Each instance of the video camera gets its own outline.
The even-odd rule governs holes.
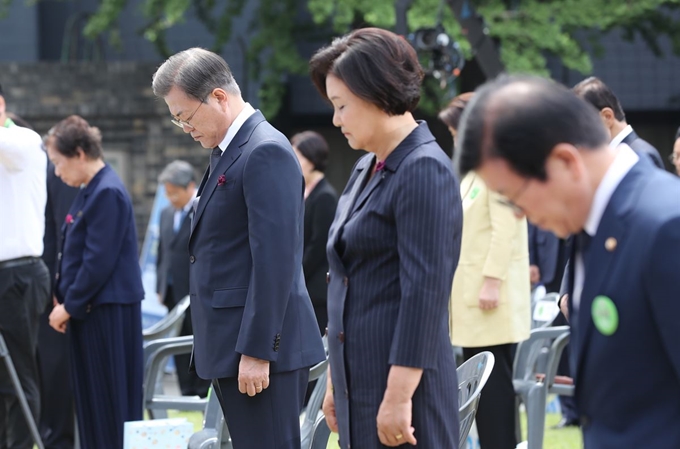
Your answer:
[[[436,27],[430,28],[421,28],[408,35],[408,40],[415,49],[419,56],[425,56],[428,60],[424,67],[426,74],[431,76],[440,81],[440,85],[443,89],[459,75],[465,63],[465,59],[461,52],[459,44],[447,34],[442,25],[437,25]]]

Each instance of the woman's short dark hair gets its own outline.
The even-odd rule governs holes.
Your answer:
[[[461,174],[478,169],[487,158],[499,158],[505,160],[518,175],[543,181],[547,180],[546,161],[556,145],[563,143],[572,145],[580,149],[595,151],[605,147],[609,141],[608,133],[594,108],[589,104],[564,87],[548,79],[531,76],[509,76],[505,75],[487,83],[479,88],[463,114],[459,139],[461,148],[458,168]]]
[[[466,106],[474,94],[474,92],[468,92],[459,95],[453,98],[446,108],[445,108],[439,113],[438,117],[444,124],[453,129],[458,130],[463,112]]]
[[[336,39],[328,46],[318,51],[310,60],[310,74],[313,82],[323,97],[328,99],[326,88],[326,79],[328,75],[333,75],[342,81],[353,94],[375,105],[389,115],[400,115],[415,110],[420,99],[420,88],[424,74],[416,53],[412,46],[402,37],[389,31],[376,28],[362,28]]]
[[[59,153],[68,158],[77,157],[79,147],[88,159],[94,160],[102,158],[101,134],[98,128],[90,126],[87,121],[81,117],[76,115],[72,115],[63,120],[50,129],[45,139],[45,143],[53,145]]]
[[[678,127],[678,128],[675,135],[675,140],[676,140],[680,139],[680,127]]]
[[[595,107],[599,111],[609,107],[612,110],[617,121],[625,121],[625,114],[621,105],[618,99],[613,92],[603,81],[596,77],[589,77],[574,86],[572,90],[579,96]]]
[[[329,147],[323,136],[316,132],[312,131],[305,131],[295,134],[291,139],[291,145],[297,149],[303,156],[313,164],[315,170],[324,173],[328,163]]]

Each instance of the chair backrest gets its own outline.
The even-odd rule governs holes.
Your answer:
[[[473,423],[482,390],[492,371],[495,362],[495,358],[491,352],[485,351],[474,356],[458,367],[457,374],[459,386],[458,390],[460,430],[460,447],[463,447]]]
[[[304,417],[301,422],[301,447],[306,448],[310,447],[313,436],[314,429],[319,415],[322,415],[321,410],[323,400],[325,396],[327,383],[327,377],[328,359],[324,360],[311,368],[310,369],[309,382],[317,380],[310,396],[304,411]],[[327,342],[327,337],[323,336],[323,342],[328,357]]]
[[[531,309],[532,313],[531,326],[532,329],[550,326],[559,313],[559,309],[557,302],[560,294],[553,292],[544,295],[538,298],[532,298],[532,305]]]
[[[159,321],[150,327],[143,330],[143,339],[145,343],[160,338],[170,338],[179,336],[183,322],[183,319],[186,312],[190,305],[190,299],[188,295],[179,301],[173,309],[168,312],[168,314]]]
[[[557,326],[532,329],[529,339],[522,342],[518,345],[513,365],[513,380],[530,381],[534,382],[536,373],[544,373],[549,361],[550,353],[550,348],[554,340],[562,335],[569,333],[569,326]]]
[[[328,442],[331,433],[326,421],[325,417],[322,413],[316,420],[314,425],[311,442],[308,449],[326,449],[328,446]],[[303,447],[303,449],[307,449],[307,447]]]

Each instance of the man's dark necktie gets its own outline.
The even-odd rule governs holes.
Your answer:
[[[584,278],[587,271],[587,265],[586,265],[592,238],[586,231],[581,231],[578,236],[578,240],[577,241],[578,245],[578,249],[580,252],[583,263],[584,269]]]
[[[219,147],[215,147],[212,151],[210,159],[210,174],[214,173],[214,172],[222,154],[222,152],[220,148]]]

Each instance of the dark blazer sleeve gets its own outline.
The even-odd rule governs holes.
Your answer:
[[[118,261],[118,257],[126,234],[120,231],[127,229],[131,220],[131,209],[128,204],[128,199],[123,192],[113,188],[103,188],[92,193],[91,201],[93,205],[87,215],[83,217],[87,224],[87,232],[82,262],[74,281],[68,288],[64,296],[64,305],[68,313],[75,318],[85,318],[88,302],[104,285],[110,277]]]
[[[647,296],[648,304],[651,309],[653,317],[665,351],[676,375],[676,379],[680,382],[680,328],[677,324],[677,318],[680,313],[680,303],[677,298],[680,291],[680,278],[677,274],[677,270],[680,264],[680,217],[666,222],[656,234],[645,267],[645,275],[647,288],[649,292]]]
[[[539,265],[539,259],[537,245],[536,237],[537,231],[537,227],[528,221],[528,233],[529,251],[530,265]]]
[[[285,314],[291,293],[297,264],[301,263],[302,255],[301,226],[303,202],[303,180],[300,168],[293,152],[277,142],[265,141],[252,150],[245,163],[243,178],[243,190],[247,209],[248,227],[252,261],[252,272],[242,320],[236,345],[236,352],[263,360],[276,361],[279,353],[272,350],[272,339],[281,333]]]
[[[310,239],[304,250],[303,261],[303,269],[306,276],[314,272],[321,266],[327,266],[326,246],[328,239],[329,230],[334,218],[337,204],[337,199],[331,191],[324,191],[314,198],[314,203],[309,205],[311,214],[310,221],[312,226]]]
[[[462,212],[459,190],[452,171],[440,161],[433,158],[420,158],[415,161],[405,162],[400,166],[394,213],[397,233],[397,248],[400,266],[399,274],[401,294],[398,318],[390,350],[389,364],[427,369],[437,367],[439,348],[433,342],[437,341],[441,328],[438,324],[442,316],[447,314],[454,270],[459,256],[462,225]]]

